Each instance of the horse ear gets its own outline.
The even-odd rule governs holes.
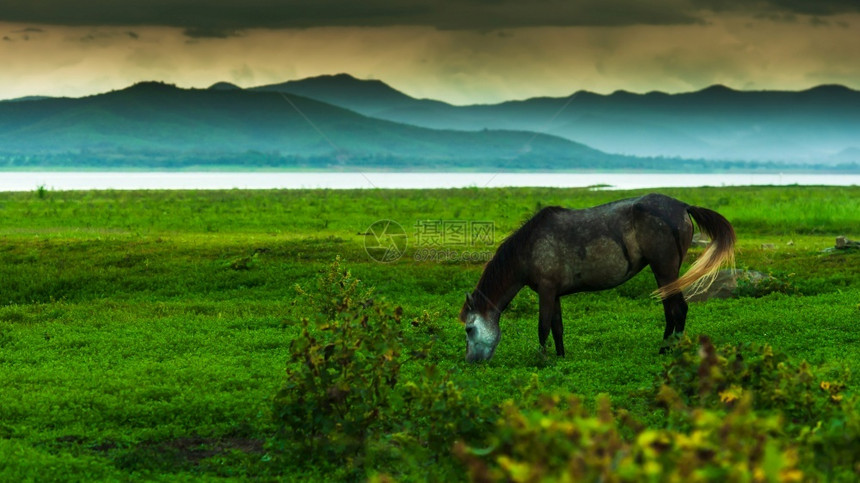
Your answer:
[[[466,304],[469,309],[470,310],[474,310],[475,306],[474,301],[472,294],[468,293],[466,295]]]

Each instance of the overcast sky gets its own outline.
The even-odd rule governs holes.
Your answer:
[[[366,0],[281,1],[171,0],[1,0],[0,13],[0,99],[32,95],[86,95],[124,87],[141,80],[160,80],[186,87],[204,87],[221,80],[249,87],[311,76],[346,72],[361,78],[379,79],[408,94],[459,103],[491,102],[542,95],[563,96],[582,89],[605,93],[617,90],[678,92],[695,90],[718,83],[739,89],[803,89],[833,82],[860,89],[860,0],[586,0],[582,1],[452,0],[396,1]]]

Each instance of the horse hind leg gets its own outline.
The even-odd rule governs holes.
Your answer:
[[[663,339],[664,343],[660,350],[661,354],[667,352],[669,348],[669,340],[672,335],[681,336],[685,329],[686,318],[688,310],[688,306],[682,293],[678,293],[662,300],[666,322]],[[675,281],[678,277],[678,270],[661,270],[656,267],[651,266],[657,280],[658,287],[662,287]]]
[[[554,307],[554,311],[551,328],[557,355],[561,357],[565,355],[563,340],[563,335],[562,314],[560,301],[560,297],[556,297]]]
[[[688,306],[682,294],[679,293],[671,296],[663,301],[664,310],[666,321],[666,327],[664,333],[664,342],[667,344],[661,349],[661,353],[668,351],[668,339],[673,336],[680,337],[684,331]]]

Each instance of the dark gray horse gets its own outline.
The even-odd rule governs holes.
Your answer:
[[[637,198],[626,199],[583,210],[571,210],[558,207],[544,208],[504,241],[486,266],[474,292],[468,295],[460,314],[467,336],[466,361],[479,361],[491,358],[500,339],[499,318],[514,296],[526,285],[539,295],[539,342],[543,348],[551,330],[557,354],[564,356],[562,317],[560,297],[571,293],[609,289],[625,282],[649,264],[659,285],[655,294],[662,298],[666,321],[663,352],[671,334],[683,334],[688,306],[681,291],[691,287],[694,292],[708,287],[722,264],[733,265],[735,237],[733,227],[722,215],[709,209],[693,206],[663,195],[650,194]],[[693,227],[691,217],[712,242],[685,274],[679,278],[681,264],[692,241]]]

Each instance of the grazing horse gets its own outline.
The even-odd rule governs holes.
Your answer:
[[[514,297],[525,285],[535,291],[539,298],[539,342],[543,349],[551,330],[557,355],[564,356],[562,317],[560,297],[571,293],[610,289],[625,282],[650,264],[658,285],[655,295],[662,299],[666,321],[662,354],[668,347],[670,336],[683,334],[688,307],[682,291],[691,287],[694,292],[708,288],[723,263],[733,266],[735,235],[732,225],[719,213],[658,194],[649,194],[641,197],[625,199],[583,210],[571,210],[558,207],[548,207],[541,210],[504,241],[486,266],[474,292],[468,295],[459,317],[464,324],[467,337],[466,361],[490,360],[500,340],[499,317]],[[683,276],[679,276],[681,264],[692,241],[693,227],[690,217],[712,241],[703,253]]]

